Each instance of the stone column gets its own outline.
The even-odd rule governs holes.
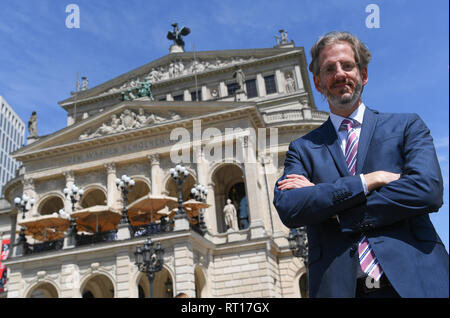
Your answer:
[[[259,72],[256,76],[256,82],[260,98],[261,97],[263,97],[267,95],[265,87],[264,79],[262,75]]]
[[[7,286],[8,290],[7,295],[8,298],[23,298],[26,296],[22,294],[23,279],[22,276],[20,269],[16,268],[12,268],[11,266],[8,266],[10,271],[8,278]]]
[[[184,101],[192,101],[192,99],[189,89],[188,91],[187,89],[183,91],[184,99]]]
[[[70,264],[62,264],[61,271],[61,289],[60,287],[61,292],[60,297],[63,298],[81,298],[80,283],[80,277],[78,265],[68,263]]]
[[[153,154],[148,156],[147,157],[151,164],[151,194],[154,195],[161,195],[161,180],[160,155],[158,154]]]
[[[224,82],[220,82],[219,85],[219,95],[220,97],[224,97],[228,96],[228,94],[227,87]]]
[[[198,146],[194,151],[195,160],[197,169],[197,183],[204,185],[208,189],[208,194],[205,202],[211,206],[205,209],[204,210],[204,220],[207,228],[210,233],[217,233],[216,210],[215,211],[214,183],[208,183],[208,175],[207,177],[208,167],[209,164],[206,160],[204,156],[204,148],[206,144],[201,144],[201,146]]]
[[[116,208],[120,208],[119,204],[120,200],[120,194],[118,189],[117,188],[115,181],[117,177],[116,172],[116,167],[115,163],[109,163],[103,164],[107,171],[107,206],[109,207]]]
[[[175,294],[182,292],[186,293],[191,298],[195,297],[195,284],[194,261],[194,256],[191,242],[185,241],[183,242],[178,242],[174,244],[174,258],[175,284]]]
[[[209,95],[209,92],[206,86],[202,85],[204,86],[201,86],[201,99],[198,99],[200,100],[198,101],[207,100],[211,97],[207,96]]]
[[[286,235],[284,229],[287,228],[283,225],[273,204],[273,188],[277,179],[277,173],[278,169],[274,164],[274,160],[272,159],[272,155],[276,156],[279,154],[276,153],[268,155],[265,154],[261,156],[261,175],[263,176],[264,188],[264,192],[266,199],[264,203],[265,209],[270,215],[271,229],[273,225],[273,237],[282,236]]]
[[[205,223],[209,232],[212,234],[217,234],[218,231],[217,226],[217,215],[215,203],[215,190],[214,192],[215,185],[213,182],[206,184],[208,191],[207,202],[210,206],[209,208],[205,209],[205,213],[204,215],[205,219]]]
[[[130,297],[130,291],[132,287],[131,284],[130,258],[130,257],[127,250],[117,252],[116,257],[116,293],[115,298],[126,298]]]
[[[296,80],[296,85],[297,83],[298,90],[304,90],[304,86],[301,73],[300,68],[297,64],[294,69],[295,76]]]
[[[284,77],[280,70],[278,68],[275,72],[275,79],[277,84],[276,84],[278,88],[278,92],[280,93],[284,93],[285,91],[285,82]]]
[[[252,238],[262,237],[265,236],[265,226],[263,210],[263,205],[261,202],[261,185],[259,181],[258,168],[258,164],[256,160],[255,147],[253,138],[246,136],[244,138],[240,139],[244,158],[244,179],[246,190],[247,200],[249,212],[250,225],[249,226]]]

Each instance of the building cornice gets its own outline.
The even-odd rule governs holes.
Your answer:
[[[60,106],[67,110],[71,109],[74,105],[81,106],[113,99],[120,99],[122,91],[127,90],[121,90],[116,92],[103,94],[104,92],[131,79],[149,71],[150,68],[159,66],[166,62],[180,58],[193,58],[193,55],[188,53],[182,53],[179,57],[173,55],[169,55],[124,74],[121,75],[107,82],[97,86],[89,90],[77,93],[77,95],[59,102]],[[275,55],[258,58],[252,60],[226,66],[218,69],[205,71],[195,74],[184,75],[156,82],[152,86],[153,90],[179,84],[185,82],[194,81],[196,75],[198,80],[219,75],[219,74],[231,72],[238,65],[244,69],[260,65],[268,64],[279,61],[291,58],[296,55],[300,55],[300,62],[304,61],[304,51],[302,47],[297,47],[289,49],[274,49],[283,51]],[[228,51],[250,56],[254,50],[232,50]],[[211,51],[206,53],[212,53],[218,55],[224,51]],[[197,54],[199,58],[207,56]],[[213,57],[216,55],[211,55],[208,57]],[[93,96],[88,94],[96,94]]]

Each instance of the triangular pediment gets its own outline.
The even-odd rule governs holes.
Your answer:
[[[269,59],[295,54],[304,54],[302,46],[292,48],[277,48],[234,50],[210,51],[174,53],[165,56],[115,78],[100,85],[84,91],[78,92],[76,97],[77,101],[87,100],[94,97],[102,97],[110,95],[115,95],[128,90],[138,88],[140,83],[149,82],[153,85],[165,85],[169,82],[177,80],[183,80],[196,75],[201,76],[209,73],[218,72],[222,72],[237,66],[245,67],[246,65],[261,62],[265,62]],[[58,103],[64,107],[71,104],[75,99],[74,95],[72,97]]]
[[[71,151],[95,144],[100,144],[108,142],[114,142],[115,139],[122,140],[134,134],[150,134],[154,132],[168,131],[196,119],[202,119],[222,116],[227,113],[251,109],[252,115],[259,125],[263,125],[263,121],[254,103],[248,102],[198,102],[194,103],[180,102],[155,102],[144,98],[140,100],[125,101],[111,108],[54,133],[43,137],[33,143],[18,150],[12,155],[18,160],[45,153],[57,153],[61,151]]]

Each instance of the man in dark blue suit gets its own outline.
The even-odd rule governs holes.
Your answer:
[[[383,113],[370,109],[362,103],[361,94],[368,81],[368,64],[372,55],[358,38],[347,32],[332,32],[319,39],[311,50],[312,60],[310,67],[316,89],[327,98],[331,112],[330,117],[323,125],[291,143],[286,156],[284,174],[275,184],[274,204],[283,223],[291,229],[306,225],[309,244],[309,293],[311,297],[347,297],[368,298],[391,297],[449,297],[448,253],[430,221],[429,213],[438,211],[442,205],[443,187],[442,176],[430,132],[418,115]]]

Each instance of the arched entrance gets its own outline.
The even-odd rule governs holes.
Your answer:
[[[167,269],[163,268],[161,271],[156,273],[153,285],[154,294],[154,298],[173,298],[173,281],[172,277]],[[138,298],[150,298],[150,284],[147,275],[141,272],[138,279]]]
[[[45,282],[39,284],[32,289],[29,294],[28,298],[58,298],[58,292],[56,288],[50,283]]]
[[[115,292],[113,282],[107,276],[102,274],[98,274],[90,278],[84,283],[82,289],[81,287],[81,292],[82,298],[114,298],[114,294]]]
[[[299,281],[300,297],[303,298],[309,298],[308,287],[308,278],[306,273],[303,273],[300,277]]]
[[[218,232],[226,232],[227,228],[224,220],[223,209],[226,204],[227,199],[231,199],[232,203],[235,207],[237,212],[239,229],[244,229],[248,227],[249,223],[249,216],[243,172],[239,166],[235,164],[224,164],[215,170],[212,176],[212,180],[215,185],[214,190]]]
[[[207,290],[207,281],[205,277],[204,273],[201,267],[197,266],[194,273],[195,275],[196,298],[204,298],[208,297]]]

